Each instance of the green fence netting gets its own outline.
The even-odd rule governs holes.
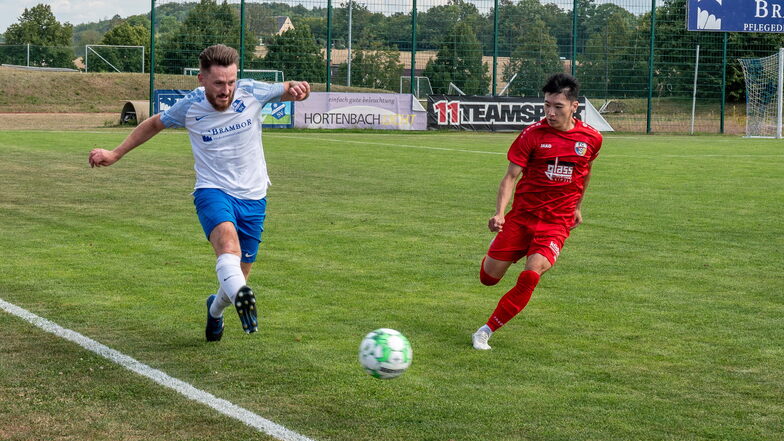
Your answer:
[[[770,56],[784,45],[782,34],[686,32],[686,0],[622,0],[513,0],[392,0],[341,1],[313,0],[264,2],[252,0],[202,1],[153,0],[149,14],[126,19],[127,23],[146,26],[149,41],[144,43],[144,64],[150,72],[150,88],[195,88],[199,51],[212,44],[221,43],[236,47],[241,54],[241,75],[268,81],[309,80],[316,90],[340,91],[361,89],[388,92],[411,92],[424,99],[428,93],[537,96],[543,80],[555,71],[573,72],[583,84],[583,93],[617,130],[637,132],[690,132],[729,133],[742,133],[745,127],[744,82],[738,58]],[[0,58],[5,63],[43,65],[50,63],[43,55],[25,58],[28,48],[21,46],[0,46]],[[111,49],[110,53],[127,72],[139,65],[140,52],[132,49]],[[59,60],[86,55],[82,45],[65,56],[62,48],[51,48]],[[117,31],[111,44],[139,45],[123,39]],[[97,71],[114,71],[108,66],[99,69],[99,57],[93,57]],[[692,122],[692,99],[697,100]]]

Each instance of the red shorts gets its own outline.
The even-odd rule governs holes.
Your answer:
[[[538,253],[546,257],[553,266],[570,232],[569,228],[563,225],[545,222],[534,216],[527,214],[515,214],[509,213],[505,218],[505,223],[502,231],[498,233],[490,245],[487,255],[495,260],[516,262],[522,258]]]

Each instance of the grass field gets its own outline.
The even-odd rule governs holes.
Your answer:
[[[261,332],[246,337],[230,310],[223,342],[208,345],[203,340],[204,298],[216,288],[213,255],[199,227],[189,194],[193,179],[191,151],[184,131],[164,132],[111,168],[89,169],[86,155],[93,146],[114,147],[127,131],[75,132],[0,132],[0,297],[315,440],[781,440],[784,423],[784,303],[782,214],[784,210],[784,151],[780,141],[719,137],[607,136],[583,208],[585,223],[572,234],[556,267],[544,276],[527,309],[492,338],[493,351],[474,351],[468,340],[516,278],[510,276],[494,288],[480,285],[477,266],[492,237],[485,225],[494,208],[495,193],[506,164],[504,153],[515,134],[404,134],[268,131],[264,140],[272,181],[264,242],[250,282],[260,296]],[[0,311],[0,438],[11,440],[239,440],[271,438],[6,313]],[[375,380],[362,372],[356,360],[357,345],[368,331],[382,326],[401,330],[414,346],[414,362],[406,375],[391,381]]]

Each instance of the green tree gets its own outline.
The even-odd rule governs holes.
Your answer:
[[[88,29],[90,30],[85,30],[78,33],[74,33],[73,40],[74,45],[78,50],[87,44],[99,44],[102,39],[102,35],[99,31],[92,29]]]
[[[282,70],[286,78],[321,83],[326,82],[326,65],[320,47],[316,42],[308,26],[303,25],[294,29],[289,30],[280,35],[272,37],[267,44],[267,54],[261,62],[261,66],[268,69]]]
[[[477,39],[472,28],[467,23],[458,22],[452,28],[447,39],[442,44],[435,59],[429,61],[424,70],[423,75],[429,78],[434,93],[447,93],[450,81],[467,94],[486,94],[489,87],[488,67],[482,63],[482,52],[481,45]]]
[[[597,7],[593,0],[577,0],[577,53],[580,54],[584,51],[585,44],[589,38],[597,32],[604,32],[609,31],[606,29],[589,29],[588,25],[594,22],[597,15]],[[563,38],[563,29],[552,33],[558,39]],[[571,47],[571,24],[569,25],[569,34],[570,41],[568,46]],[[571,20],[571,14],[568,14],[568,15]]]
[[[465,0],[449,0],[446,5],[435,6],[418,15],[417,24],[418,22],[417,46],[421,49],[438,49],[451,34],[453,25],[459,22],[467,25],[473,30],[481,29],[485,21],[474,4],[466,2]],[[410,35],[410,20],[408,26]]]
[[[351,74],[352,86],[356,86],[390,90],[396,90],[399,85],[399,80],[403,67],[399,61],[400,55],[398,50],[383,46],[380,42],[374,42],[366,49],[359,49],[352,52]],[[338,68],[337,78],[341,81],[347,77],[348,63],[341,63]],[[363,34],[359,39],[367,42],[367,34]]]
[[[365,42],[380,40],[381,36],[380,32],[381,24],[385,19],[383,14],[370,12],[367,6],[353,0],[351,3],[352,27],[352,48],[360,46]],[[333,40],[339,40],[342,46],[347,46],[348,30],[348,15],[349,1],[340,4],[340,7],[334,9],[333,16],[333,27],[332,34]],[[357,38],[360,36],[364,36],[364,38]]]
[[[129,16],[125,21],[126,23],[132,26],[140,26],[145,28],[149,30],[150,26],[150,20],[147,16],[141,15]]]
[[[161,35],[160,58],[156,61],[162,71],[166,73],[183,73],[183,68],[191,68],[198,67],[198,56],[205,47],[220,43],[233,47],[239,51],[240,45],[240,23],[238,10],[230,5],[224,0],[219,6],[215,0],[201,0],[188,13],[184,21],[175,31]],[[257,39],[255,35],[246,28],[245,49],[244,53],[246,65],[252,61]]]
[[[559,38],[565,38],[565,44],[562,56],[566,56],[571,46],[571,14],[565,13],[554,4],[543,5],[537,0],[521,0],[516,4],[509,0],[501,0],[499,7],[499,53],[503,56],[510,56],[517,46],[520,35],[537,19],[545,23],[547,34]]]
[[[87,54],[89,64],[86,69],[93,72],[97,71],[114,72],[116,68],[121,72],[140,72],[142,67],[142,50],[135,48],[121,48],[99,47],[93,49],[99,54],[91,53]],[[149,65],[149,54],[150,32],[145,26],[132,25],[127,22],[123,22],[110,30],[104,35],[101,44],[106,45],[129,46],[143,46],[145,56],[144,65],[147,72]]]
[[[646,78],[647,66],[642,58],[638,56],[634,30],[637,20],[635,16],[624,9],[612,4],[603,4],[597,8],[595,21],[589,25],[595,29],[586,43],[584,51],[578,59],[577,74],[581,81],[583,94],[595,97],[612,98],[621,98],[640,95],[644,90],[641,78]]]
[[[25,8],[18,22],[10,25],[5,32],[6,45],[35,45],[30,47],[30,65],[48,67],[64,67],[73,68],[75,55],[71,46],[73,31],[73,26],[69,23],[62,24],[55,18],[50,5],[39,4],[31,8]],[[11,60],[24,60],[26,56],[26,48],[20,47],[13,51],[9,51],[5,57]]]
[[[411,17],[410,13],[402,13],[398,12],[387,17],[379,26],[379,40],[383,41],[392,46],[396,46],[401,51],[411,51]]]
[[[510,57],[510,61],[503,71],[503,79],[508,82],[517,75],[508,87],[509,95],[530,96],[539,96],[541,87],[549,76],[555,73],[563,71],[563,66],[558,55],[556,39],[549,32],[547,26],[542,19],[536,17],[523,28],[517,40],[517,44]]]
[[[704,33],[700,32],[688,32],[683,24],[683,12],[685,8],[685,0],[667,0],[664,5],[656,8],[656,36],[654,52],[655,60],[654,94],[660,97],[671,96],[689,96],[693,89],[694,57],[696,46]],[[649,33],[650,12],[642,18],[640,30],[644,33]],[[701,48],[703,56],[707,51],[716,49],[715,45],[710,50],[704,43]],[[708,80],[717,91],[721,81]],[[700,73],[706,80],[709,75],[704,65]],[[646,50],[646,58],[650,50]]]
[[[326,47],[327,26],[327,22],[326,18],[320,17],[303,17],[292,21],[295,28],[303,26],[309,27],[317,43],[321,47]]]

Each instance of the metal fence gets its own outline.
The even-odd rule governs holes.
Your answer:
[[[615,0],[611,3],[594,0],[406,0],[382,1],[281,0],[273,2],[241,0],[185,2],[177,0],[153,0],[146,21],[153,31],[147,52],[151,90],[158,87],[164,75],[169,88],[175,75],[184,90],[194,87],[199,51],[212,44],[224,43],[240,50],[242,75],[268,80],[291,79],[308,80],[327,92],[362,87],[392,92],[490,94],[536,96],[544,78],[556,71],[572,72],[582,82],[583,92],[617,130],[640,132],[691,132],[692,98],[696,96],[696,118],[693,123],[695,132],[742,133],[745,126],[743,76],[737,58],[771,55],[784,43],[780,34],[686,32],[686,0]]]

